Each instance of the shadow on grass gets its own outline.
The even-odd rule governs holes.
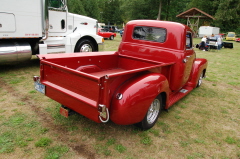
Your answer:
[[[21,62],[12,63],[6,64],[1,64],[0,67],[0,73],[6,71],[14,71],[22,69],[26,69],[35,67],[39,67],[40,63],[40,60],[34,56],[30,59],[32,60]]]

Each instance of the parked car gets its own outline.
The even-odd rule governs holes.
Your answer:
[[[226,33],[219,33],[219,35],[221,35],[224,40],[226,36]]]
[[[228,32],[228,34],[226,36],[226,40],[233,40],[233,42],[236,38],[236,36],[235,32]]]
[[[105,27],[104,25],[104,29],[110,32],[119,32],[119,29],[115,26],[110,25],[106,25]]]
[[[240,42],[240,38],[236,38],[235,40],[236,42]]]
[[[98,31],[98,35],[103,37],[104,38],[110,38],[108,39],[113,40],[114,38],[115,36],[116,38],[116,33],[106,31],[105,29],[100,29],[99,27]]]

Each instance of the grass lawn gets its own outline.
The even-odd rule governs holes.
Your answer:
[[[197,57],[205,58],[209,61],[207,72],[207,77],[203,82],[202,86],[194,90],[187,96],[170,108],[168,112],[163,112],[154,127],[147,131],[141,131],[132,125],[124,126],[115,124],[111,122],[104,124],[98,124],[78,114],[65,118],[59,115],[59,110],[60,104],[52,100],[40,93],[34,90],[32,77],[39,74],[39,61],[35,57],[30,61],[16,65],[4,65],[0,66],[0,158],[7,159],[23,158],[52,159],[62,158],[63,159],[75,159],[80,158],[97,159],[113,159],[117,158],[122,159],[155,159],[178,158],[194,159],[201,158],[226,159],[236,159],[240,158],[240,72],[240,43],[233,42],[235,48],[231,49],[224,48],[219,51],[200,51],[196,48]],[[105,40],[105,51],[116,51],[121,40],[119,33],[114,40]],[[199,43],[200,39],[194,39],[195,44]]]

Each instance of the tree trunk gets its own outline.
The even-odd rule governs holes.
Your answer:
[[[162,19],[160,18],[161,16],[161,12],[162,0],[160,0],[159,9],[157,20],[158,20]]]

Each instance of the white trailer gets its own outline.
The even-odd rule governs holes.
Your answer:
[[[38,54],[59,53],[86,52],[98,51],[103,49],[103,43],[104,41],[102,37],[97,35],[97,20],[92,18],[75,14],[69,13],[66,3],[66,0],[1,0],[0,5],[0,64],[9,63],[28,60],[31,59],[32,55]]]
[[[216,35],[218,35],[220,31],[220,28],[216,27],[206,26],[200,26],[198,34],[199,37],[201,38],[205,35],[209,37],[210,36],[213,34]]]

